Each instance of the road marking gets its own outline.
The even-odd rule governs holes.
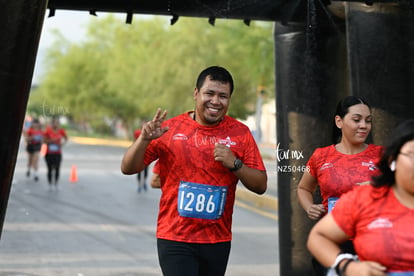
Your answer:
[[[238,206],[242,208],[247,209],[254,212],[266,217],[267,217],[276,221],[278,221],[278,215],[273,213],[269,212],[263,210],[247,204],[242,202],[236,199],[235,204]]]

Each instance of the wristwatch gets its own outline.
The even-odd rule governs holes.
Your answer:
[[[240,159],[236,158],[234,161],[234,167],[229,170],[233,172],[238,170],[243,166],[243,162]]]

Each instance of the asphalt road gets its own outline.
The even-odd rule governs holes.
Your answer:
[[[125,148],[119,146],[85,145],[69,142],[64,149],[59,189],[49,189],[46,180],[46,165],[41,157],[39,171],[40,181],[36,182],[25,176],[27,159],[24,146],[20,147],[0,245],[0,275],[15,276],[35,275],[40,276],[107,276],[161,275],[157,260],[155,230],[160,190],[151,189],[144,193],[136,193],[136,176],[125,176],[120,173],[120,161]],[[278,275],[278,226],[277,215],[266,207],[260,208],[253,202],[237,200],[233,217],[233,240],[228,269],[226,275],[232,276],[267,275]],[[72,166],[76,166],[77,182],[70,182]],[[266,164],[272,166],[272,161]]]

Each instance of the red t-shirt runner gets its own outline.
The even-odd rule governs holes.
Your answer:
[[[43,131],[40,129],[29,128],[27,131],[27,136],[31,138],[29,142],[29,144],[36,145],[40,144],[42,141],[43,135]]]
[[[307,164],[310,174],[317,179],[320,189],[325,209],[328,210],[328,200],[331,198],[338,198],[344,193],[350,191],[353,187],[370,183],[372,176],[377,170],[376,164],[379,160],[382,149],[382,146],[371,144],[369,144],[365,150],[356,154],[344,154],[336,150],[334,145],[316,149],[309,160]]]
[[[46,141],[50,141],[47,144],[47,149],[46,154],[59,154],[63,151],[61,150],[62,144],[62,138],[67,137],[65,130],[61,128],[57,130],[56,131],[49,127],[45,130],[44,136]]]
[[[158,219],[157,238],[177,241],[197,243],[212,243],[230,241],[232,237],[231,231],[232,217],[236,186],[239,180],[235,174],[214,159],[213,151],[216,143],[226,144],[247,167],[265,171],[265,168],[259,150],[247,126],[232,118],[227,115],[217,126],[201,126],[186,113],[164,122],[162,127],[169,126],[169,130],[161,137],[151,141],[146,151],[144,160],[146,165],[159,158],[162,195],[160,201],[160,207]]]
[[[354,189],[340,198],[332,212],[333,218],[342,230],[353,239],[354,246],[358,255],[361,260],[368,260],[377,262],[387,267],[387,272],[405,272],[409,271],[414,272],[414,231],[412,230],[414,225],[414,210],[406,207],[399,202],[395,196],[394,192],[390,187],[375,188],[370,185],[366,185]]]

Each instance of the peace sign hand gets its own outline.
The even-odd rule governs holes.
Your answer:
[[[161,110],[162,109],[158,108],[156,113],[151,121],[148,122],[143,125],[141,135],[144,140],[151,140],[156,139],[162,136],[169,128],[167,127],[162,128],[162,123],[165,119],[168,111],[164,110],[161,114]]]

